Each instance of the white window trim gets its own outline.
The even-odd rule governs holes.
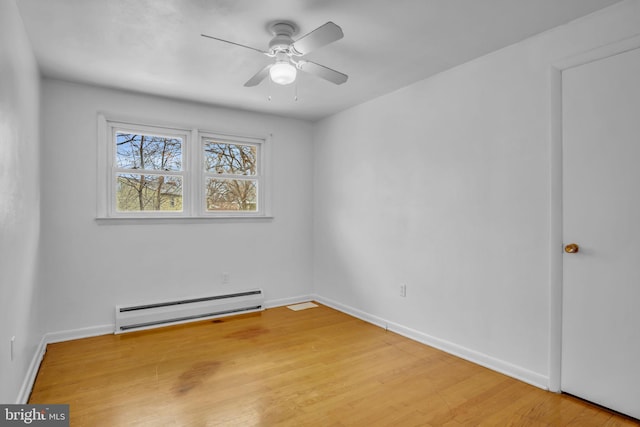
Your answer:
[[[272,135],[265,137],[241,136],[230,133],[187,128],[176,126],[167,126],[128,119],[121,120],[108,118],[103,114],[98,114],[97,181],[97,220],[114,220],[126,222],[139,221],[157,223],[166,221],[200,222],[200,220],[223,220],[272,219],[271,149]],[[156,212],[152,211],[134,212],[116,212],[114,198],[115,185],[114,168],[115,155],[113,141],[115,131],[124,129],[183,138],[183,171],[179,175],[183,176],[183,212]],[[258,175],[250,178],[258,178],[258,211],[254,212],[210,212],[206,211],[204,193],[203,138],[218,139],[222,142],[239,143],[255,145],[259,146]]]

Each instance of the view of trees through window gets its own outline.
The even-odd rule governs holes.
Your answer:
[[[207,139],[203,139],[205,178],[206,204],[206,211],[257,211],[257,146],[249,144],[243,144],[223,142]]]
[[[183,181],[186,175],[183,165],[184,141],[182,137],[157,135],[115,131],[115,203],[117,212],[164,211],[183,212]],[[236,143],[204,137],[201,141],[201,148],[203,155],[203,182],[204,204],[206,212],[244,211],[249,212],[258,212],[258,145],[249,143]]]
[[[183,195],[182,160],[183,138],[116,132],[116,209],[121,212],[134,211],[182,211]]]

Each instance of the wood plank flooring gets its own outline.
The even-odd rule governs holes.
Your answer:
[[[295,312],[283,307],[257,313],[121,335],[109,335],[48,345],[29,403],[69,403],[72,426],[476,426],[638,426],[635,421],[568,396],[550,393],[384,330],[324,306]]]

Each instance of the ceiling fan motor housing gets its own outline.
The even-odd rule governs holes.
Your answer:
[[[278,22],[271,24],[269,29],[274,36],[269,44],[269,50],[271,53],[284,52],[290,52],[290,47],[293,43],[292,37],[297,31],[297,27],[292,22]]]

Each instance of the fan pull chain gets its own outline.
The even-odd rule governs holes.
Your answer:
[[[268,83],[269,87],[267,95],[267,100],[272,102],[273,98],[272,93],[274,86],[274,84],[270,79]],[[293,98],[296,103],[299,99],[298,94],[298,84],[297,80],[296,80],[293,85],[293,91],[294,89]]]

